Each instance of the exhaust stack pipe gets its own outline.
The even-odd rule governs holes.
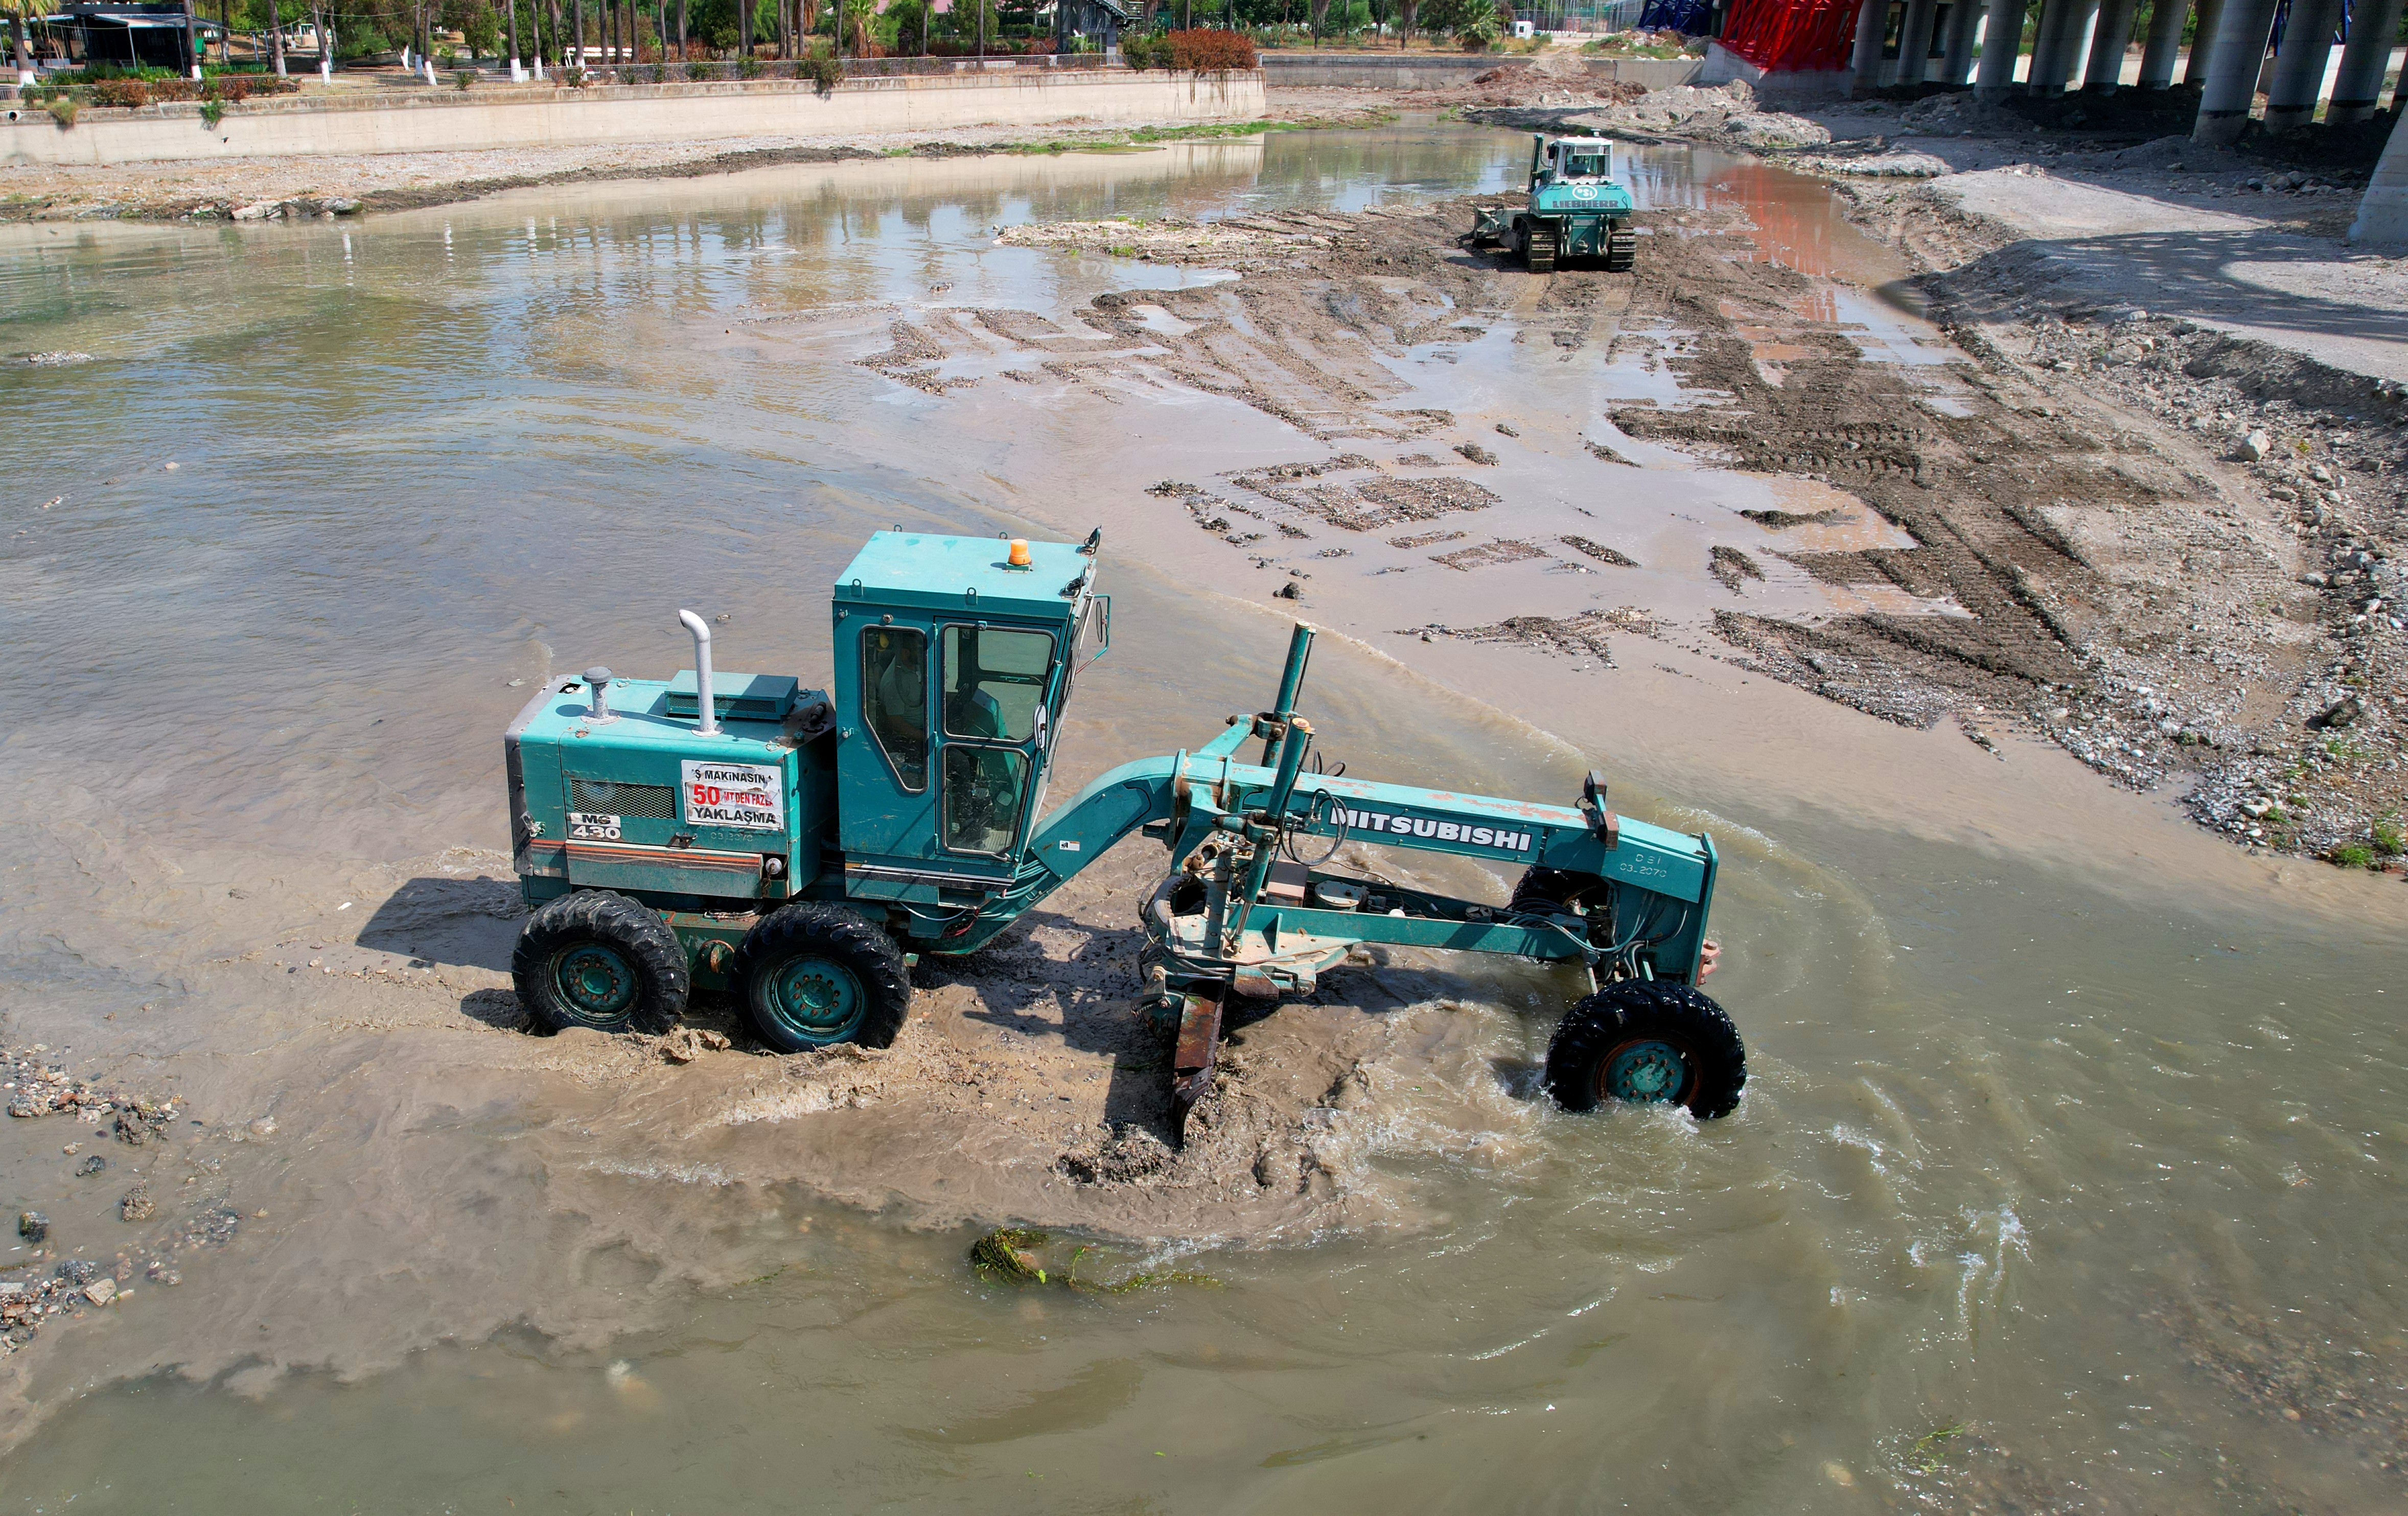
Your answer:
[[[678,614],[680,620],[693,635],[695,651],[698,714],[697,736],[722,735],[716,720],[710,651],[711,633],[706,622],[693,610],[681,608]]]

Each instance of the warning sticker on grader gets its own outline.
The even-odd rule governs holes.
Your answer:
[[[778,766],[689,761],[682,762],[682,806],[685,824],[781,832],[784,828],[782,775]]]

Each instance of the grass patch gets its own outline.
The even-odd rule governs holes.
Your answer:
[[[2339,867],[2353,869],[2367,869],[2376,866],[2374,851],[2370,847],[2359,843],[2345,843],[2333,846],[2326,855],[2329,862]]]

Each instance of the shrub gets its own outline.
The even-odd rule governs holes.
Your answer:
[[[91,85],[91,95],[93,105],[108,107],[138,107],[147,106],[152,101],[148,86],[138,79],[106,79]]]
[[[559,77],[569,88],[581,89],[586,86],[588,79],[588,71],[580,66],[570,66],[560,71]]]
[[[2373,850],[2363,844],[2348,843],[2333,846],[2327,853],[2328,861],[2340,867],[2356,869],[2375,867]]]
[[[1169,32],[1167,36],[1173,68],[1203,73],[1254,69],[1257,65],[1257,54],[1252,38],[1240,33],[1218,29],[1199,28]]]
[[[200,113],[201,119],[207,128],[214,129],[222,122],[227,104],[222,97],[211,95],[204,100]]]
[[[63,95],[47,102],[46,108],[58,126],[63,129],[73,127],[77,117],[78,104],[74,98]]]
[[[845,79],[845,70],[842,63],[825,42],[814,44],[809,55],[798,64],[798,73],[815,85],[817,92],[824,96],[831,93],[836,85]]]
[[[756,54],[747,53],[738,60],[738,75],[745,79],[752,79],[760,78],[763,72],[763,63]]]
[[[454,82],[457,90],[465,92],[471,88],[477,78],[476,70],[471,69],[461,69],[454,75]]]
[[[2400,819],[2397,815],[2377,820],[2372,827],[2372,851],[2383,856],[2398,856],[2408,851],[2408,838],[2403,838]]]
[[[1168,37],[1158,33],[1124,36],[1121,46],[1124,62],[1131,68],[1140,70],[1158,68],[1168,69],[1171,65],[1171,50]]]

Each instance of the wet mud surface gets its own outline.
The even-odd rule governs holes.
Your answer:
[[[1613,462],[1620,438],[1669,447],[1715,469],[1811,481],[1845,505],[1741,512],[1775,536],[1763,544],[1713,543],[1702,566],[1742,603],[1713,611],[1710,634],[1742,665],[1911,727],[1953,722],[1984,748],[2006,726],[2054,741],[2115,784],[2188,794],[2200,820],[2246,844],[2384,864],[2398,857],[2404,767],[2395,551],[2401,508],[2391,479],[2407,461],[2391,398],[2360,381],[2303,382],[2302,361],[2131,309],[1995,304],[1973,292],[2018,284],[1969,251],[1997,236],[1961,214],[1916,219],[1918,259],[1954,245],[1964,266],[1930,284],[1931,311],[1958,347],[1900,364],[1832,302],[1829,282],[1765,259],[1744,219],[1714,207],[1648,212],[1635,278],[1573,270],[1541,280],[1463,245],[1468,202],[1252,238],[1240,249],[1166,236],[1150,255],[1237,267],[1239,282],[1169,295],[1105,295],[1080,318],[1143,357],[1102,360],[1244,400],[1325,443],[1398,443],[1445,430],[1453,415],[1390,405],[1402,389],[1354,352],[1398,362],[1436,343],[1474,340],[1510,312],[1519,345],[1544,340],[1568,359],[1593,342],[1675,379],[1677,394],[1612,404],[1591,451]],[[1481,481],[1406,476],[1429,451],[1375,461],[1357,452],[1289,470],[1297,482],[1237,472],[1221,493],[1182,485],[1200,524],[1239,543],[1343,536],[1483,508],[1500,498]],[[1623,548],[1565,534],[1548,544],[1478,533],[1479,519],[1452,517],[1471,539],[1430,557],[1452,569],[1567,557],[1576,566],[1636,565]],[[1770,556],[1814,581],[1897,607],[1833,614],[1760,613],[1743,605]],[[1902,545],[1854,546],[1815,540],[1856,517],[1903,532]],[[1122,234],[1107,223],[1046,227],[1030,237],[1104,248]],[[2265,426],[2282,444],[2253,464],[2224,445],[2236,430]],[[1549,618],[1521,619],[1541,642],[1562,643]]]

